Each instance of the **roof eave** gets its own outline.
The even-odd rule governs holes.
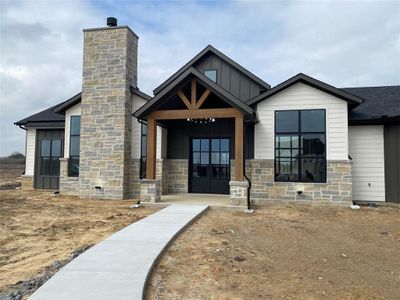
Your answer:
[[[180,75],[180,73],[185,72],[189,68],[209,51],[227,62],[232,65],[247,76],[256,82],[261,86],[268,90],[272,87],[260,78],[255,75],[230,58],[215,48],[211,45],[208,45],[194,57],[177,71],[156,88],[153,91],[154,95],[158,94],[161,91],[173,81],[174,81],[176,77]]]
[[[195,68],[191,67],[181,74],[174,80],[169,84],[170,88],[166,87],[150,101],[133,113],[136,118],[143,118],[147,115],[149,110],[162,98],[167,94],[178,84],[186,78],[191,74],[198,78],[203,84],[210,87],[212,91],[225,101],[231,105],[238,108],[243,111],[249,115],[253,115],[254,109],[237,99],[232,95],[223,89],[214,82],[199,72]]]
[[[341,90],[335,87],[304,74],[299,73],[262,94],[246,102],[246,104],[250,105],[254,105],[264,100],[297,83],[300,82],[304,83],[346,101],[352,106],[356,106],[362,103],[363,99],[352,94]]]

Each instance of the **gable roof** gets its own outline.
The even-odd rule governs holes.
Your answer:
[[[171,82],[167,86],[148,102],[136,111],[133,115],[139,118],[146,116],[155,105],[166,95],[174,89],[177,85],[188,77],[192,76],[196,77],[200,83],[211,89],[210,90],[223,100],[234,107],[235,107],[248,114],[253,114],[254,110],[249,106],[244,103],[238,99],[211,80],[199,72],[193,67],[189,67],[187,70],[182,73]]]
[[[364,101],[361,97],[354,95],[318,80],[307,75],[302,73],[300,73],[285,81],[254,98],[247,101],[247,105],[253,105],[258,103],[266,99],[287,88],[299,82],[301,82],[337,97],[346,101],[352,105],[359,105]]]
[[[59,124],[62,128],[64,125],[65,116],[61,114],[57,113],[54,112],[54,110],[59,104],[58,104],[54,106],[37,113],[30,116],[19,121],[14,123],[16,125],[21,126],[34,127],[36,126],[41,127],[45,124],[42,123],[59,123]]]
[[[191,67],[198,61],[208,53],[210,52],[217,56],[240,71],[266,89],[270,89],[270,85],[246,69],[224,54],[212,46],[209,45],[200,52],[193,58],[176,72],[160,85],[153,90],[154,95],[158,94],[159,92],[167,86],[184,72],[188,70]]]
[[[81,102],[82,91],[67,100],[53,106],[14,123],[14,124],[19,126],[34,127],[50,127],[55,126],[64,127],[65,115],[64,115],[66,110],[80,102]],[[131,86],[131,92],[143,98],[148,101],[152,99],[152,97],[139,90],[138,88]]]
[[[62,103],[54,109],[54,112],[63,114],[66,110],[80,102],[81,102],[81,98],[82,92],[80,92],[66,101]],[[139,90],[137,87],[132,86],[131,85],[130,90],[132,93],[137,95],[148,101],[152,99],[152,97],[145,93]]]
[[[363,98],[364,102],[352,110],[349,115],[349,120],[352,124],[374,121],[383,122],[389,119],[400,118],[400,85],[396,86],[389,86],[367,87],[362,87],[340,88],[344,91]]]
[[[82,94],[81,92],[79,93],[67,100],[55,107],[54,112],[57,113],[63,114],[66,110],[75,105],[81,101],[81,94]]]

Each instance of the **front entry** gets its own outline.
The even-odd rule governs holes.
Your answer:
[[[229,194],[230,168],[230,138],[191,138],[190,164],[189,173],[190,174],[189,183],[189,192],[194,193],[204,193]]]

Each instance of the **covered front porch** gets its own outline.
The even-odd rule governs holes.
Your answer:
[[[225,205],[246,205],[249,184],[244,175],[244,159],[251,156],[250,147],[245,147],[245,134],[252,136],[251,129],[254,123],[253,109],[231,95],[217,85],[211,80],[195,70],[190,69],[156,95],[153,99],[136,112],[135,116],[145,122],[147,126],[147,138],[145,176],[141,181],[140,198],[142,202],[162,202],[172,200],[182,202],[200,202],[209,201]],[[167,132],[166,156],[161,161],[156,159],[157,147],[157,126],[163,127]]]

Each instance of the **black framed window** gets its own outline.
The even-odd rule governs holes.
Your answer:
[[[142,123],[141,126],[141,141],[140,160],[140,177],[141,179],[146,177],[146,171],[147,151],[147,124]]]
[[[61,156],[62,150],[62,141],[59,139],[42,139],[40,147],[40,156],[41,160],[40,165],[40,175],[44,175],[57,176],[60,174],[60,162],[59,160]]]
[[[213,177],[218,178],[228,178],[230,173],[230,151],[229,147],[230,147],[229,139],[211,139],[211,161]]]
[[[210,140],[208,139],[192,139],[192,176],[197,177],[205,177],[209,176],[207,171],[209,163],[210,157]]]
[[[326,113],[324,109],[317,109],[315,110],[301,110],[279,111],[275,111],[275,181],[282,182],[326,182]]]
[[[213,70],[206,70],[204,71],[204,75],[211,80],[215,82],[217,82],[217,70],[215,69],[211,69]]]
[[[79,172],[80,150],[80,116],[71,116],[70,121],[70,139],[69,172],[69,176],[74,177],[75,177],[79,176]]]

